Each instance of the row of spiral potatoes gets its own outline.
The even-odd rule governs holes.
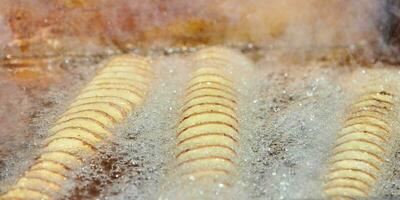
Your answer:
[[[245,187],[239,186],[240,181],[243,177],[242,170],[246,154],[241,153],[247,144],[242,133],[243,122],[240,115],[241,99],[244,86],[241,80],[243,69],[252,71],[255,67],[251,60],[238,51],[222,47],[208,47],[188,56],[189,79],[185,84],[185,91],[179,95],[180,110],[171,110],[180,116],[174,128],[173,156],[168,159],[166,170],[158,188],[154,188],[154,196],[160,200],[185,199],[242,199],[247,197],[241,195]],[[47,137],[42,141],[42,146],[33,162],[2,195],[0,199],[57,199],[63,191],[65,183],[72,178],[73,172],[83,166],[87,165],[86,160],[99,152],[101,148],[118,136],[114,128],[120,125],[141,106],[146,104],[148,94],[156,78],[151,58],[130,54],[112,57],[93,78],[79,93],[65,111],[49,128]],[[323,198],[332,199],[346,199],[367,198],[374,195],[373,189],[383,173],[386,160],[393,152],[387,146],[394,137],[391,121],[396,104],[397,89],[391,84],[380,84],[384,87],[370,87],[362,89],[359,95],[348,108],[346,118],[343,122],[331,149],[321,181],[321,193]]]
[[[53,125],[49,130],[49,134],[43,142],[42,147],[37,157],[29,168],[20,177],[0,199],[53,199],[57,197],[73,171],[85,164],[85,158],[89,157],[97,152],[100,145],[107,139],[113,136],[113,128],[127,117],[138,105],[142,104],[145,99],[147,91],[153,78],[153,74],[149,60],[143,57],[131,55],[125,55],[112,58],[81,91],[72,103]]]

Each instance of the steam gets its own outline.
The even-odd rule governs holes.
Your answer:
[[[312,47],[324,47],[328,48],[344,46],[382,44],[384,34],[383,29],[388,10],[386,1],[366,0],[361,2],[356,0],[282,0],[214,1],[210,0],[200,1],[194,1],[174,0],[166,2],[161,0],[149,1],[141,1],[117,0],[113,1],[75,0],[42,1],[34,0],[4,0],[4,4],[0,6],[0,46],[10,52],[16,54],[28,54],[33,52],[37,54],[75,52],[101,51],[107,48],[126,51],[133,48],[144,47],[163,47],[217,43],[233,44],[245,44],[251,42],[259,46]]]
[[[380,40],[379,22],[385,16],[384,1],[367,0],[362,2],[352,0],[348,1],[342,0],[330,0],[326,1],[312,0],[303,1],[289,0],[273,0],[271,1],[251,1],[244,6],[238,6],[238,2],[223,4],[222,7],[226,9],[227,14],[235,12],[240,13],[236,18],[244,20],[254,38],[261,41],[270,42],[285,43],[289,46],[338,46]]]

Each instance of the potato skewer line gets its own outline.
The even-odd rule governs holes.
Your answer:
[[[230,60],[232,52],[227,49],[214,47],[202,50],[194,55],[192,62],[197,70],[192,74],[192,78],[189,82],[184,96],[182,109],[176,135],[177,138],[175,160],[173,170],[175,176],[183,181],[198,181],[222,184],[226,186],[231,186],[233,179],[237,173],[237,151],[239,143],[239,125],[236,112],[237,106],[237,93],[234,88],[233,83],[233,79],[227,71],[228,67],[233,64]]]
[[[111,130],[115,125],[123,120],[139,105],[144,101],[150,84],[153,78],[153,73],[149,61],[145,58],[133,55],[122,55],[112,58],[103,69],[99,71],[89,84],[83,89],[73,102],[55,123],[50,130],[50,135],[45,139],[40,153],[34,163],[0,199],[53,199],[57,192],[61,190],[70,172],[83,164],[84,157],[96,153],[98,144],[113,134]]]
[[[386,155],[389,153],[387,147],[392,135],[391,128],[388,123],[389,118],[388,115],[394,107],[394,99],[393,94],[384,90],[380,90],[366,93],[359,98],[360,99],[351,105],[350,112],[337,136],[329,162],[329,168],[324,189],[324,194],[330,199],[351,199],[368,197],[381,172]]]

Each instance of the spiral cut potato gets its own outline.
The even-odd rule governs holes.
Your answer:
[[[378,176],[381,172],[385,156],[388,152],[387,146],[391,136],[391,129],[387,121],[389,119],[388,114],[392,109],[394,102],[392,94],[385,91],[378,91],[365,94],[357,102],[353,104],[350,110],[350,114],[345,122],[344,127],[339,131],[332,154],[330,158],[330,168],[326,178],[327,178],[324,190],[325,195],[331,199],[351,199],[363,197],[368,197],[372,188],[377,180]]]
[[[235,158],[237,154],[239,127],[236,113],[237,101],[236,92],[234,88],[232,79],[225,70],[225,67],[232,64],[226,55],[231,51],[217,48],[209,48],[197,53],[193,59],[193,63],[198,69],[194,72],[193,77],[189,83],[184,98],[184,103],[182,110],[181,119],[177,128],[176,165],[175,171],[177,176],[187,180],[196,181],[202,180],[206,181],[217,182],[228,186],[231,185],[231,177],[236,174],[236,165]]]
[[[3,195],[0,199],[52,199],[63,186],[68,177],[69,172],[74,169],[83,164],[83,157],[96,152],[98,144],[112,135],[111,129],[119,122],[126,118],[135,107],[143,102],[151,80],[153,75],[148,60],[144,58],[132,55],[124,55],[113,58],[94,78],[81,92],[67,110],[54,124],[50,131],[50,136],[45,139],[41,154],[38,156],[33,165],[29,168],[9,191]]]

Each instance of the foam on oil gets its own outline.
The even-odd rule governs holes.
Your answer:
[[[290,199],[321,198],[323,176],[328,156],[336,135],[344,120],[346,107],[357,95],[354,91],[358,90],[373,73],[361,67],[341,68],[333,64],[321,63],[311,63],[304,66],[279,63],[269,55],[263,54],[255,69],[251,70],[241,68],[231,74],[238,80],[235,86],[240,94],[238,98],[238,112],[242,144],[239,150],[239,157],[243,159],[239,164],[240,176],[236,188],[229,191],[233,199]],[[69,182],[69,190],[60,198],[69,199],[85,198],[90,199],[157,199],[156,189],[169,178],[165,177],[169,162],[172,157],[175,134],[175,125],[178,120],[181,97],[192,67],[186,63],[186,56],[172,55],[166,57],[157,57],[154,62],[156,73],[156,80],[150,93],[148,101],[129,117],[127,121],[115,130],[115,137],[110,139],[111,145],[104,146],[96,157],[87,161],[87,165],[76,172],[76,178]],[[83,84],[93,73],[97,67],[89,64],[87,68],[76,68],[72,79],[81,81],[73,82],[74,86],[69,85],[62,89],[55,88],[48,96],[56,102],[56,106],[44,110],[32,124],[38,127],[36,142],[40,142],[47,133],[48,126],[53,122],[58,114],[62,113],[70,100],[76,95]],[[398,173],[400,164],[396,160],[398,152],[388,158],[387,174],[383,174],[374,191],[374,196],[392,197],[400,194]],[[25,169],[23,162],[27,163],[31,160],[20,162],[21,156],[10,160],[9,171],[1,185],[6,185],[21,171]],[[384,75],[382,80],[393,81],[398,80],[398,70],[390,68],[390,73]],[[217,188],[210,188],[215,190],[213,198],[228,197]],[[32,158],[30,151],[35,152],[35,147],[30,148],[21,154],[26,158]],[[394,119],[394,133],[400,127]],[[209,186],[203,185],[205,190]]]

